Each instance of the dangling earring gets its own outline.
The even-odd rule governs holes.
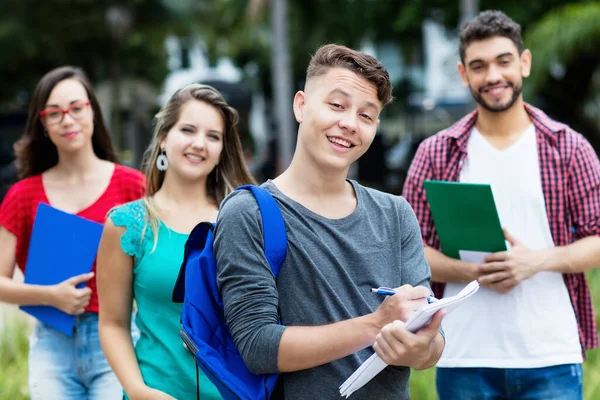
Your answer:
[[[161,171],[166,171],[168,167],[168,160],[165,152],[164,149],[161,149],[161,153],[160,154],[157,158],[156,163],[157,169]]]
[[[219,173],[218,164],[216,164],[215,167],[215,182],[218,186],[219,180]]]

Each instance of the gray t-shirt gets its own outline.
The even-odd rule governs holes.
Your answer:
[[[287,257],[275,281],[263,252],[262,225],[258,206],[252,194],[246,191],[236,191],[222,203],[217,221],[214,248],[217,265],[218,281],[225,307],[225,314],[234,340],[248,367],[255,373],[277,373],[278,346],[286,326],[311,326],[328,324],[365,315],[375,311],[384,298],[369,291],[373,286],[398,287],[405,284],[429,286],[430,270],[425,258],[419,226],[412,209],[403,198],[364,187],[351,180],[359,203],[353,213],[344,218],[332,220],[318,215],[283,194],[270,180],[261,186],[274,196],[282,212],[288,237]],[[339,387],[374,351],[370,347],[338,360],[315,368],[280,375],[278,391],[283,391],[284,399],[339,399]],[[410,370],[404,367],[388,367],[353,395],[352,399],[409,399],[408,383]],[[277,325],[279,309],[282,325]]]

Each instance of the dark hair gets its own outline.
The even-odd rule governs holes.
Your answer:
[[[387,69],[375,58],[366,54],[354,50],[344,46],[332,44],[328,44],[320,47],[312,57],[308,66],[306,76],[307,80],[313,77],[325,74],[330,68],[337,67],[345,68],[364,78],[376,86],[378,98],[384,106],[388,104],[393,100],[392,91],[392,86]]]
[[[467,47],[474,41],[484,40],[495,37],[504,37],[509,39],[514,43],[518,50],[519,55],[523,52],[524,47],[521,35],[521,29],[520,25],[511,19],[501,11],[493,10],[488,10],[482,12],[474,19],[463,24],[460,33],[460,46],[459,48],[461,61],[464,63],[466,51]]]
[[[51,92],[58,83],[67,79],[74,79],[81,83],[86,90],[94,116],[94,123],[92,139],[93,150],[99,158],[113,162],[117,161],[116,154],[106,127],[100,107],[91,85],[85,73],[79,68],[68,66],[64,66],[55,69],[44,75],[38,83],[31,99],[25,131],[23,135],[15,145],[15,150],[19,172],[19,178],[25,178],[42,173],[58,163],[58,152],[56,147],[44,133],[44,128],[40,119],[40,112],[44,109]]]

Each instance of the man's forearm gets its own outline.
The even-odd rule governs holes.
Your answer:
[[[429,246],[425,246],[424,251],[425,256],[430,266],[432,274],[432,280],[436,282],[453,282],[458,283],[469,282],[478,278],[476,264],[469,263],[464,261],[455,259],[448,257],[439,251]]]
[[[291,372],[311,368],[337,360],[371,345],[375,342],[375,337],[380,332],[382,325],[373,314],[326,325],[310,327],[303,327],[295,326],[287,327],[281,338],[278,353],[278,371],[283,372]]]
[[[540,270],[564,273],[579,273],[600,266],[600,237],[594,236],[591,236],[581,239],[569,245],[540,250],[540,257],[543,261],[540,265]]]

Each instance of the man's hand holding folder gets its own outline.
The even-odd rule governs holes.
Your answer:
[[[408,321],[400,321],[391,324],[384,329],[388,331],[377,336],[375,348],[376,352],[359,367],[340,387],[340,394],[346,398],[366,384],[390,364],[395,365],[405,365],[415,369],[423,369],[433,365],[441,355],[444,339],[438,331],[442,319],[445,315],[458,307],[468,298],[478,291],[479,285],[476,280],[470,283],[457,295],[430,302],[414,312]],[[428,350],[432,351],[428,355]],[[381,357],[386,357],[387,361]]]
[[[548,249],[532,250],[528,248],[516,238],[510,234],[506,228],[502,228],[506,240],[510,246],[509,250],[490,254],[485,257],[482,264],[478,268],[479,275],[478,280],[480,284],[500,293],[506,293],[510,291],[522,281],[528,279],[535,274],[543,270],[542,265],[551,257],[548,253]]]
[[[377,336],[376,341],[373,347],[378,356],[388,365],[405,366],[419,370],[431,367],[437,360],[441,354],[438,350],[439,346],[443,346],[443,339],[439,333],[442,320],[447,311],[443,309],[436,312],[430,323],[416,332],[413,333],[406,329],[404,322],[397,320],[385,326]]]
[[[445,314],[445,310],[438,311],[430,323],[426,326],[414,333],[410,332],[405,328],[404,324],[416,311],[428,303],[430,292],[428,288],[421,286],[412,287],[408,284],[393,290],[395,294],[387,297],[375,312],[381,319],[381,332],[377,335],[374,349],[381,359],[390,365],[407,366],[416,369],[422,369],[431,366],[441,354],[437,350],[444,346],[441,336],[437,339],[442,318]]]
[[[82,314],[89,303],[91,296],[91,290],[89,287],[77,288],[77,286],[88,281],[93,278],[95,272],[88,272],[90,273],[81,274],[68,279],[52,287],[53,299],[50,305],[57,308],[66,313],[72,315],[77,315]]]

